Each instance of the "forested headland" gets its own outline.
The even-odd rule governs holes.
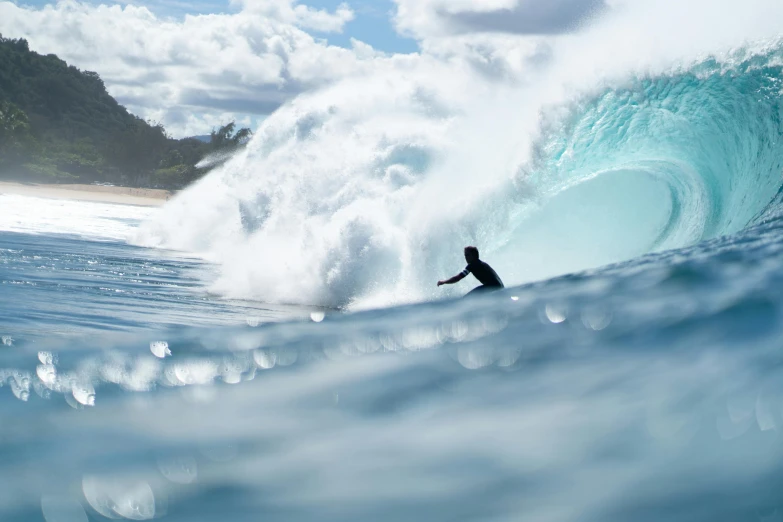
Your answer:
[[[146,121],[131,114],[109,95],[98,73],[82,71],[51,54],[44,56],[30,50],[26,39],[5,39],[0,34],[0,179],[39,183],[88,183],[103,182],[126,186],[177,189],[183,187],[204,175],[207,170],[195,167],[204,157],[212,153],[243,146],[252,135],[249,129],[236,129],[233,122],[213,131],[208,142],[194,138],[172,139],[162,125]]]

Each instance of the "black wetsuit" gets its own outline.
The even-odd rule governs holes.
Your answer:
[[[504,286],[503,282],[491,266],[480,260],[478,260],[467,265],[465,269],[462,273],[465,277],[471,272],[483,285],[472,290],[469,294],[479,293],[489,291],[499,290],[505,287]]]

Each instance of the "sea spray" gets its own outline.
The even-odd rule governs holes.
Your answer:
[[[434,288],[434,281],[461,268],[461,247],[474,243],[511,285],[627,259],[652,251],[685,246],[704,239],[741,230],[765,211],[780,187],[781,47],[768,15],[783,9],[775,3],[758,1],[746,9],[728,5],[712,11],[709,21],[693,17],[707,3],[624,3],[580,34],[542,40],[549,49],[549,61],[499,79],[497,74],[483,74],[458,59],[438,59],[426,54],[400,68],[388,64],[367,77],[348,79],[325,90],[300,96],[268,118],[245,150],[170,203],[162,214],[142,228],[136,242],[197,252],[218,263],[222,274],[212,289],[229,297],[341,307],[376,307],[453,295]]]

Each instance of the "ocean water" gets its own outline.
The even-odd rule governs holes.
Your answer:
[[[592,270],[506,290],[493,296],[267,323],[239,321],[245,309],[208,299],[188,275],[201,262],[93,238],[12,232],[2,233],[3,346],[0,355],[2,400],[0,519],[9,521],[164,520],[517,520],[522,516],[538,520],[781,520],[783,363],[780,344],[783,283],[783,219],[772,215],[742,232]],[[131,264],[148,267],[130,283],[116,273]],[[62,259],[77,248],[81,257],[98,260],[97,275],[80,259]],[[126,291],[126,297],[103,293],[101,285]],[[45,288],[48,277],[70,289]]]
[[[154,215],[155,208],[39,198],[14,195],[0,195],[3,214],[0,218],[0,271],[4,298],[0,307],[0,329],[17,347],[63,337],[75,338],[110,332],[125,332],[195,326],[219,326],[302,319],[321,309],[254,302],[229,301],[208,292],[207,285],[214,276],[211,267],[200,258],[180,253],[145,249],[128,244],[128,240],[142,221]]]
[[[0,196],[0,520],[62,522],[114,520],[349,521],[783,521],[783,49],[779,26],[783,5],[759,0],[736,3],[636,2],[576,34],[537,45],[521,69],[496,71],[489,63],[423,58],[400,76],[393,67],[299,97],[268,118],[246,150],[159,209]],[[462,300],[469,283],[438,289],[434,282],[461,271],[464,244],[475,244],[508,284],[504,292]]]

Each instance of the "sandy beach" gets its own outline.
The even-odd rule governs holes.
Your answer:
[[[63,199],[145,206],[161,206],[174,194],[167,190],[80,184],[32,184],[0,181],[0,194],[10,194],[30,196],[54,199]]]

